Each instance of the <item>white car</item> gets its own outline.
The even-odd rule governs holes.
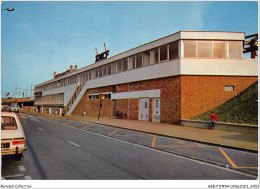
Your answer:
[[[22,152],[27,149],[26,148],[25,144],[26,138],[19,118],[15,113],[9,112],[1,112],[1,154],[4,155],[14,155],[16,156],[16,160],[20,161],[22,157]]]
[[[11,105],[10,110],[11,112],[15,112],[19,113],[19,105]]]

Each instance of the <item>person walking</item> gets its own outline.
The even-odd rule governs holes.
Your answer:
[[[214,127],[217,120],[217,115],[213,113],[212,114],[210,118],[210,122],[209,125],[212,131],[213,129],[214,131]]]

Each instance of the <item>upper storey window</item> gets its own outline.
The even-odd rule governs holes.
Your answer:
[[[212,57],[212,41],[197,41],[197,57],[202,58],[208,58]]]
[[[226,56],[226,42],[222,41],[213,41],[213,58],[225,58]]]
[[[229,57],[232,58],[242,58],[242,43],[239,41],[230,41],[229,44]]]
[[[169,44],[169,59],[172,60],[176,58],[178,58],[178,41],[174,42]]]
[[[184,48],[184,57],[196,57],[196,41],[194,40],[185,40],[184,42],[183,40]]]
[[[195,40],[183,40],[183,50],[184,54],[183,57],[188,58],[242,58],[242,42],[240,41],[215,41]]]
[[[163,45],[165,46],[162,46],[158,49],[160,49],[160,61],[163,61],[168,60],[168,45]]]

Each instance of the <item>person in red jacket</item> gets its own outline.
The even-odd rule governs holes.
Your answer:
[[[217,115],[213,113],[212,114],[210,118],[210,123],[209,124],[211,129],[213,130],[216,122],[217,120]]]

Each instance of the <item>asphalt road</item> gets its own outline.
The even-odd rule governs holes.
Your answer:
[[[26,143],[28,150],[24,152],[22,160],[18,162],[9,157],[4,157],[2,161],[2,177],[8,180],[26,180],[90,180],[249,180],[256,180],[258,171],[258,158],[256,153],[252,153],[191,142],[126,130],[90,123],[58,119],[45,118],[35,117],[21,113],[19,114],[27,139]]]

